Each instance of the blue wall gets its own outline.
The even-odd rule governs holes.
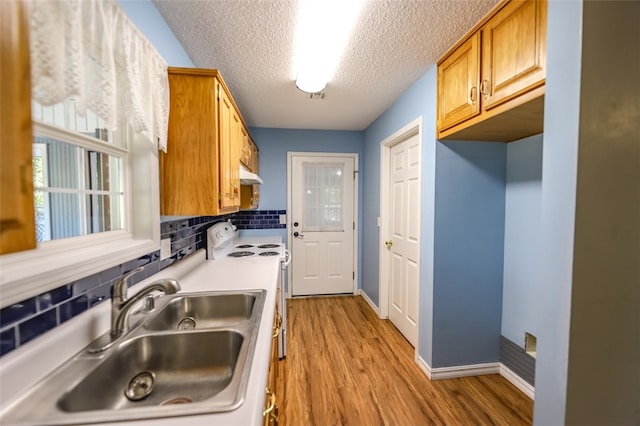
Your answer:
[[[504,270],[502,316],[502,335],[523,348],[525,331],[538,336],[538,306],[540,302],[537,291],[540,281],[540,273],[541,227],[540,223],[542,188],[542,135],[537,135],[507,144],[507,162],[504,251]]]
[[[156,8],[150,0],[117,0],[119,5],[133,22],[154,46],[159,53],[167,62],[169,66],[186,67],[194,67],[193,63],[185,51]]]
[[[364,169],[362,174],[364,183],[363,251],[362,286],[363,290],[370,299],[379,306],[379,258],[380,236],[377,219],[380,215],[380,143],[387,138],[418,118],[422,117],[422,171],[420,283],[419,354],[429,364],[431,364],[432,321],[433,301],[433,248],[435,181],[436,87],[436,68],[434,67],[413,84],[394,104],[370,125],[364,132]]]
[[[582,11],[583,6],[581,1],[549,1],[548,6],[547,63],[544,128],[542,212],[541,217],[541,251],[542,265],[538,293],[539,300],[544,301],[539,306],[539,317],[535,383],[536,387],[536,402],[534,408],[534,425],[559,425],[565,423],[565,417],[571,312],[571,304],[573,253],[580,101]]]
[[[476,364],[499,361],[502,294],[506,161],[506,145],[502,143],[480,142],[448,142],[437,144],[435,216],[433,316],[433,351],[432,368]]]
[[[376,219],[380,216],[380,142],[417,118],[422,117],[423,157],[421,224],[419,354],[430,367],[441,367],[498,361],[501,318],[504,229],[504,205],[506,170],[506,146],[501,143],[455,142],[443,144],[436,141],[436,68],[432,68],[400,97],[392,106],[366,129],[365,134],[363,249],[363,289],[369,298],[380,307],[379,280],[379,251],[380,237]]]
[[[353,131],[304,130],[292,129],[259,128],[250,128],[250,132],[259,150],[259,174],[264,182],[260,189],[260,210],[285,210],[287,206],[287,152],[321,152],[358,153],[358,169],[363,170],[363,132]],[[363,177],[360,173],[358,192],[359,196],[358,235],[358,271],[362,271],[362,242],[363,228],[362,224],[363,210]],[[358,288],[362,287],[362,275],[358,273]],[[282,230],[280,234],[286,242],[287,240],[286,231]]]

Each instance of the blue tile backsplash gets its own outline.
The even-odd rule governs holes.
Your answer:
[[[87,310],[110,298],[110,289],[117,279],[138,267],[144,267],[144,271],[133,276],[130,284],[135,284],[151,276],[170,265],[181,260],[198,250],[206,247],[206,230],[213,224],[230,219],[240,229],[265,229],[286,228],[285,224],[280,224],[280,215],[286,214],[286,210],[251,210],[220,216],[205,216],[166,221],[161,223],[161,239],[171,238],[171,256],[161,261],[159,250],[108,269],[4,308],[0,310],[0,356],[7,354],[23,344],[41,335]]]

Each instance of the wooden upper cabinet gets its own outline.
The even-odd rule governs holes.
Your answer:
[[[482,28],[482,77],[483,109],[488,110],[525,92],[537,87],[544,85],[546,70],[546,3],[542,1],[512,1],[499,10]]]
[[[242,125],[242,118],[221,77],[217,70],[181,68],[169,67],[170,105],[167,154],[161,153],[160,159],[161,201],[161,215],[219,215],[237,211],[240,204],[239,161],[239,136]]]
[[[508,0],[500,3],[438,62],[438,139],[509,141],[516,140],[543,132],[544,90],[546,67],[546,0]]]
[[[480,114],[479,89],[480,61],[480,33],[473,35],[440,64],[438,68],[438,121],[440,129],[445,129]]]
[[[0,78],[0,152],[0,255],[36,248],[35,218],[33,193],[32,148],[31,91],[27,4],[22,1],[0,1],[0,59],[2,78]]]
[[[224,210],[237,210],[240,204],[240,183],[239,178],[240,156],[240,140],[242,124],[239,114],[237,113],[231,100],[222,87],[219,87],[220,123],[220,139],[219,143],[220,161],[219,173],[220,181],[220,207]]]

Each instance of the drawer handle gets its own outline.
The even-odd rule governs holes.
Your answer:
[[[278,313],[276,317],[275,323],[273,327],[274,335],[273,333],[273,338],[279,337],[278,336],[279,334],[281,329],[282,321],[282,316]]]
[[[271,413],[272,412],[273,412],[276,407],[276,397],[275,393],[270,391],[269,388],[265,388],[265,390],[267,397],[269,401],[269,405],[263,412],[263,417],[265,417]]]

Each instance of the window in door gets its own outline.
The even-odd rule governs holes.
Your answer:
[[[329,232],[344,231],[342,210],[343,200],[343,181],[344,167],[342,163],[303,163],[302,166],[305,185],[303,203],[303,231]]]

